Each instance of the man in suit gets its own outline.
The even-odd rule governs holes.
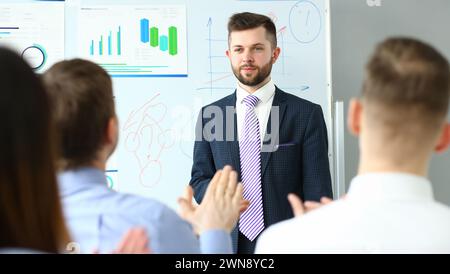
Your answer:
[[[348,193],[345,198],[334,202],[323,201],[326,205],[309,213],[304,216],[281,222],[267,229],[259,238],[256,253],[450,253],[450,207],[436,201],[433,196],[432,183],[426,178],[432,152],[443,152],[450,146],[450,124],[447,120],[450,98],[450,66],[444,56],[431,46],[415,39],[396,37],[386,40],[379,44],[366,67],[366,75],[360,98],[351,100],[349,105],[348,124],[350,132],[359,137],[360,157],[358,175],[352,179]],[[296,216],[313,207],[302,204],[293,194],[289,198]]]
[[[271,19],[266,16],[246,12],[236,14],[231,17],[228,25],[229,37],[229,48],[226,53],[231,63],[232,69],[238,81],[237,89],[234,93],[201,109],[197,125],[191,183],[197,202],[201,202],[207,187],[216,170],[220,169],[225,165],[231,165],[238,171],[239,179],[244,185],[244,198],[250,202],[248,209],[241,214],[238,225],[232,233],[234,251],[238,253],[253,253],[257,236],[269,225],[293,217],[287,198],[288,193],[295,193],[303,199],[317,201],[323,196],[332,197],[332,192],[328,158],[328,147],[327,132],[321,107],[317,105],[282,91],[273,84],[270,74],[272,66],[276,61],[280,53],[276,40],[276,28]]]

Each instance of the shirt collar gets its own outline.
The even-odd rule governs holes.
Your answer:
[[[260,102],[264,104],[268,102],[274,95],[275,91],[275,86],[272,80],[270,80],[270,81],[260,88],[253,93],[252,95],[257,96],[260,101]],[[236,94],[237,92],[237,102],[241,103],[242,105],[242,100],[247,96],[251,94],[249,93],[245,90],[238,84]]]
[[[107,189],[107,180],[104,171],[96,168],[90,167],[83,167],[75,169],[64,171],[58,174],[58,181],[62,192],[65,193],[75,191],[82,188],[86,187],[103,186]]]
[[[432,201],[434,200],[430,181],[424,177],[406,173],[370,173],[356,176],[351,182],[347,197],[350,200],[375,201],[385,200],[406,201]]]

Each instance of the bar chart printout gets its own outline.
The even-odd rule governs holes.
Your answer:
[[[114,77],[187,77],[187,62],[186,9],[185,5],[113,5],[103,6],[94,5],[90,6],[80,6],[78,14],[79,23],[77,36],[79,55],[83,58],[96,62],[104,68]]]

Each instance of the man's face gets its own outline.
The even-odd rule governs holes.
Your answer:
[[[270,75],[272,67],[276,60],[279,54],[279,48],[273,49],[270,42],[266,37],[266,30],[262,27],[252,29],[232,32],[230,36],[229,47],[227,54],[230,60],[233,72],[236,77],[242,84],[253,87],[258,85],[262,82]]]

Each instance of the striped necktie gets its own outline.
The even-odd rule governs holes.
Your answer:
[[[264,228],[264,222],[262,198],[261,173],[261,155],[260,157],[261,148],[259,126],[258,118],[255,112],[255,107],[259,101],[258,97],[253,95],[249,95],[243,99],[246,109],[243,130],[239,141],[240,157],[241,174],[244,190],[243,197],[250,202],[249,208],[240,215],[239,224],[239,230],[252,242]]]

